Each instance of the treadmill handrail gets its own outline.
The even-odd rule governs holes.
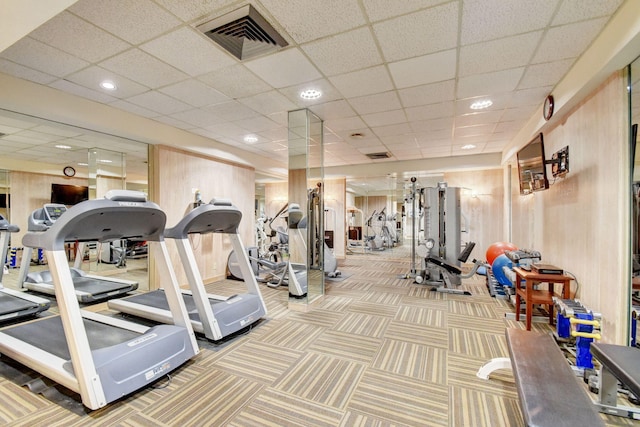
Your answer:
[[[128,238],[159,242],[164,240],[163,233],[166,222],[166,215],[157,204],[149,201],[121,201],[104,199],[84,201],[72,207],[44,232],[29,232],[24,235],[22,242],[25,247],[40,248],[51,251],[64,249],[65,242],[104,241],[109,241]]]
[[[186,238],[190,234],[204,234],[213,233],[238,234],[238,228],[242,218],[242,213],[236,206],[230,205],[225,205],[203,204],[194,209],[189,212],[173,227],[165,229],[164,234],[165,238],[180,239]]]

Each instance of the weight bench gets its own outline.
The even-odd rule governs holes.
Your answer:
[[[591,354],[600,361],[602,367],[601,374],[598,408],[601,412],[608,414],[635,419],[640,419],[640,409],[617,405],[618,385],[618,380],[632,393],[637,397],[640,397],[640,350],[634,347],[597,343],[590,345]]]
[[[578,426],[585,427],[595,426],[604,427],[604,423],[591,399],[570,366],[551,335],[512,328],[506,328],[506,337],[510,355],[510,363],[514,376],[525,426],[540,427]],[[482,378],[487,378],[492,370],[508,367],[509,358],[498,358],[487,363],[477,374]]]

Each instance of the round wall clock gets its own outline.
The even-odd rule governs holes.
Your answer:
[[[74,168],[70,166],[66,166],[63,170],[64,175],[69,177],[73,177],[74,176],[76,172]]]
[[[548,95],[545,100],[543,110],[543,116],[545,120],[549,120],[552,116],[554,111],[554,99],[553,95]]]

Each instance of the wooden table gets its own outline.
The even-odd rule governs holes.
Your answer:
[[[562,284],[562,299],[570,299],[570,285],[571,277],[563,274],[542,274],[532,271],[528,271],[518,267],[513,268],[516,275],[515,288],[516,286],[516,321],[520,321],[520,308],[521,300],[524,299],[526,310],[526,329],[531,330],[532,313],[534,304],[544,304],[549,306],[549,314],[550,324],[553,324],[554,318],[553,311],[553,302],[552,298],[555,294],[553,286],[557,283]],[[541,283],[548,283],[548,289],[533,289],[535,285]],[[525,282],[524,288],[520,286],[522,280]]]

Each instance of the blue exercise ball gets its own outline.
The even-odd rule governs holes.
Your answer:
[[[502,254],[495,258],[492,264],[492,272],[498,283],[504,286],[512,287],[513,285],[504,272],[503,267],[513,268],[513,263],[506,255]]]

